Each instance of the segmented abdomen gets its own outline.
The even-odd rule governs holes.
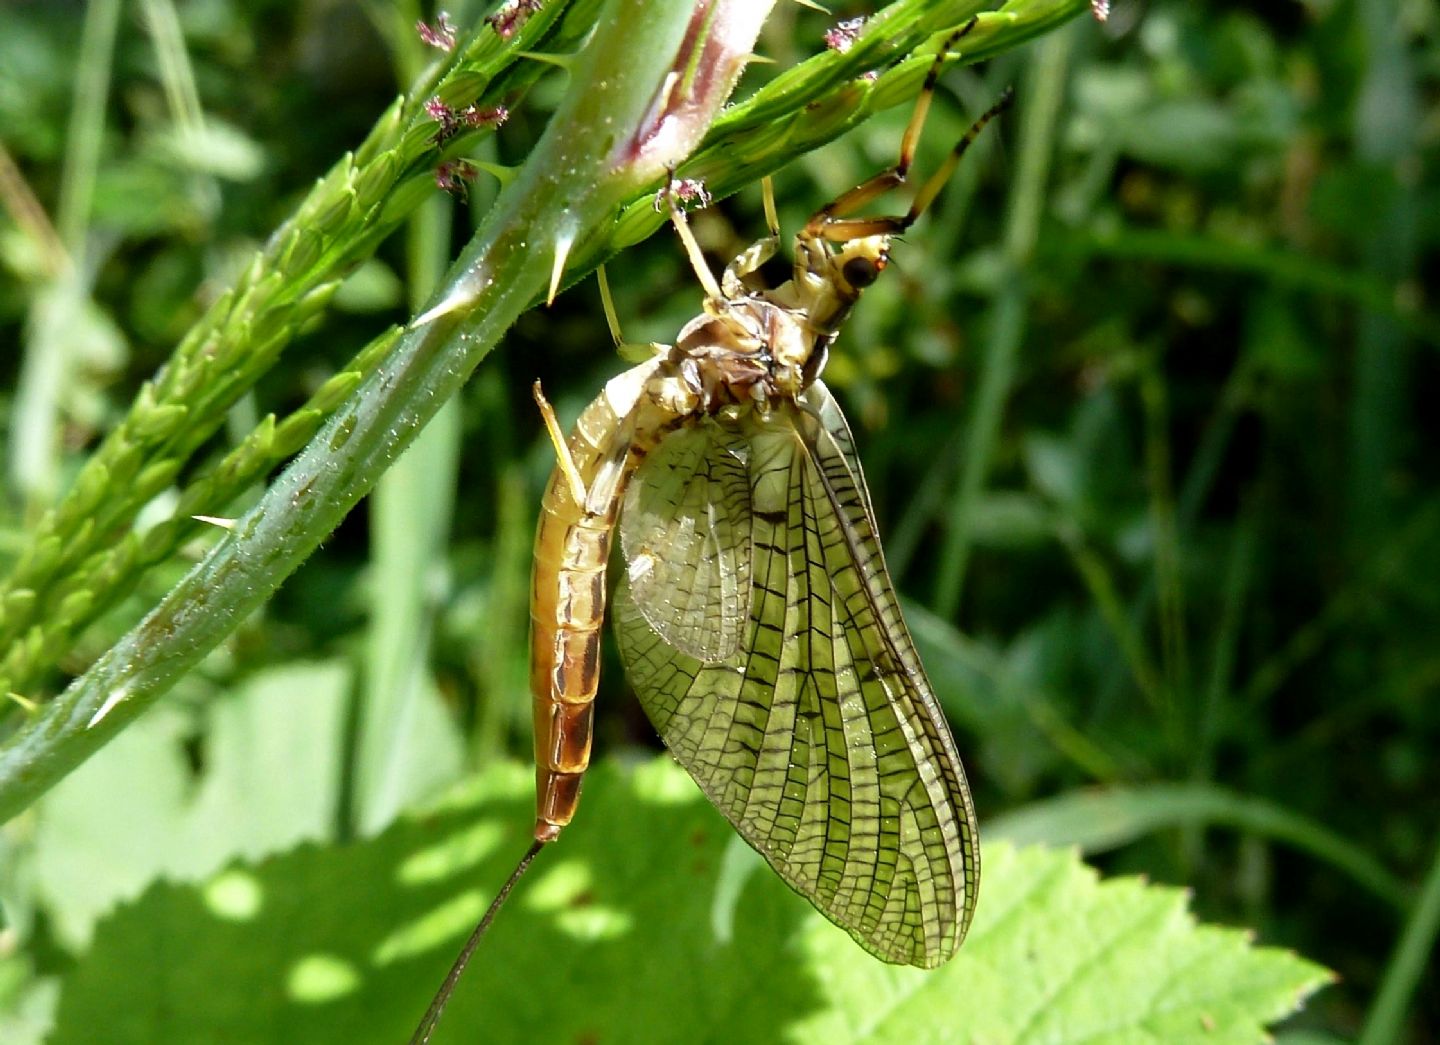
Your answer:
[[[653,367],[647,363],[615,378],[579,418],[568,443],[571,459],[588,496],[577,504],[562,466],[557,465],[546,487],[535,541],[531,607],[531,674],[537,779],[536,840],[551,841],[571,819],[579,800],[581,779],[590,761],[594,697],[599,680],[601,631],[606,607],[606,567],[621,496],[634,464],[633,432],[623,419],[629,416]]]

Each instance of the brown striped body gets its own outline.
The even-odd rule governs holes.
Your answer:
[[[616,506],[598,518],[575,510],[562,482],[550,484],[536,539],[531,625],[531,687],[533,696],[537,795],[536,839],[548,842],[571,818],[579,796],[581,778],[590,761],[594,695],[598,685],[601,628],[604,620],[605,573]]]
[[[601,635],[606,603],[606,568],[623,489],[647,441],[641,431],[664,421],[654,394],[660,360],[653,360],[618,375],[582,413],[568,441],[570,459],[587,495],[577,504],[564,468],[558,463],[547,484],[535,540],[531,606],[531,672],[537,781],[537,811],[534,835],[539,842],[552,841],[573,816],[590,757],[594,700],[599,680]]]

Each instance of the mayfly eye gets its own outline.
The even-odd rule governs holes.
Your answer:
[[[871,258],[861,256],[849,259],[842,267],[842,274],[846,282],[855,289],[863,289],[873,284],[878,277],[880,268]]]

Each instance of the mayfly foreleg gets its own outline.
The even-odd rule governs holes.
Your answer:
[[[1000,99],[978,118],[958,141],[938,170],[924,182],[905,215],[852,218],[846,217],[891,189],[906,182],[945,60],[955,44],[972,30],[977,21],[973,18],[944,41],[930,68],[901,142],[899,158],[895,164],[841,195],[816,212],[805,225],[802,235],[841,243],[867,236],[899,234],[907,230],[927,208],[953,173],[967,150],[989,122],[1013,103],[1013,92],[1007,89]]]
[[[922,185],[903,220],[907,228],[926,210],[957,167],[968,149],[989,122],[1009,108],[1014,102],[1013,88],[1007,88],[996,102],[978,117],[953,148],[939,169]]]
[[[705,293],[707,301],[718,307],[727,300],[715,278],[690,227],[683,208],[673,193],[667,193],[670,217],[684,248],[691,266]]]
[[[938,170],[925,181],[905,214],[864,218],[847,218],[843,216],[903,181],[908,168],[896,177],[900,164],[882,173],[858,188],[846,193],[815,214],[804,227],[804,234],[835,242],[844,242],[871,235],[896,235],[909,229],[933,201],[950,177],[968,149],[989,122],[1010,107],[1014,100],[1013,89],[1007,88],[998,101],[978,117],[956,144]]]
[[[849,231],[854,222],[838,220],[905,182],[912,164],[939,78],[943,71],[945,60],[955,45],[975,27],[978,19],[972,18],[948,37],[939,48],[929,69],[901,141],[899,156],[895,164],[840,195],[814,214],[805,227],[807,232],[838,241],[868,235],[896,231],[891,227]]]

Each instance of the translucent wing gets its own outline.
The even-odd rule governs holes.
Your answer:
[[[736,653],[746,629],[750,600],[751,535],[750,495],[743,440],[713,421],[706,419],[668,434],[641,463],[627,490],[620,527],[626,577],[635,603],[653,631],[671,645],[706,663],[722,660]]]
[[[978,878],[977,833],[962,768],[903,621],[885,569],[866,492],[843,416],[819,381],[797,406],[739,421],[735,434],[747,444],[753,532],[752,594],[744,639],[734,655],[709,665],[666,642],[637,608],[633,591],[623,581],[615,601],[619,644],[632,684],[665,742],[716,805],[783,878],[872,953],[888,961],[932,967],[951,957],[965,934],[974,908]]]

